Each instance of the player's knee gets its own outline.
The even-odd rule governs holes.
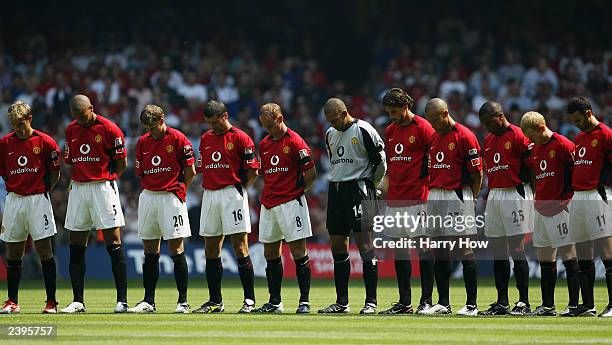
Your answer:
[[[522,261],[526,260],[526,258],[524,248],[520,247],[515,247],[517,248],[513,248],[510,253],[513,260],[513,261],[517,261],[522,260]]]
[[[360,254],[362,261],[372,261],[376,256],[374,250],[370,249],[371,250],[366,250],[364,251],[360,250]]]

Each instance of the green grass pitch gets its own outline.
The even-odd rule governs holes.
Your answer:
[[[144,315],[113,315],[115,293],[112,281],[86,281],[85,298],[87,313],[76,315],[40,315],[44,302],[44,292],[41,281],[23,281],[20,293],[22,315],[0,315],[0,324],[55,324],[58,328],[58,336],[55,340],[2,338],[1,344],[131,344],[245,344],[249,343],[268,344],[433,344],[612,344],[612,319],[592,318],[544,318],[484,317],[470,318],[454,316],[436,317],[412,316],[361,316],[357,314],[363,302],[364,290],[361,280],[352,280],[350,288],[351,314],[338,316],[317,315],[316,310],[335,301],[334,281],[314,281],[311,291],[311,300],[314,313],[307,315],[293,315],[297,305],[298,289],[295,281],[286,280],[283,285],[284,315],[235,315],[242,303],[242,291],[238,279],[224,279],[223,290],[226,313],[210,315],[175,315],[176,292],[173,280],[160,280],[156,295],[157,313]],[[394,280],[386,280],[379,283],[379,309],[385,308],[398,299]],[[193,308],[206,300],[208,294],[203,277],[190,280],[189,301]],[[496,298],[495,289],[491,280],[480,279],[478,305],[484,309]],[[452,280],[451,297],[453,313],[460,309],[465,297],[462,280]],[[141,281],[130,281],[128,294],[130,307],[142,298],[143,292]],[[58,292],[59,305],[63,307],[72,299],[69,282],[60,282]],[[599,281],[596,287],[596,303],[599,311],[607,304],[606,283]],[[567,302],[567,291],[562,278],[557,285],[556,300],[558,310],[564,309]],[[256,280],[257,306],[267,301],[267,288],[264,280]],[[539,281],[532,280],[531,301],[534,308],[540,300]],[[417,280],[413,280],[413,300],[418,300],[420,293]],[[510,301],[517,299],[516,288],[510,288]],[[5,295],[6,284],[2,283],[0,292]]]

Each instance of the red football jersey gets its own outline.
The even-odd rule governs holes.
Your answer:
[[[566,208],[573,195],[571,183],[572,179],[573,158],[575,147],[573,143],[565,137],[554,132],[551,140],[545,144],[534,144],[530,161],[530,165],[535,172],[535,183],[536,187],[535,196],[535,207],[543,216],[553,216]]]
[[[261,199],[261,203],[268,209],[289,201],[294,199],[304,194],[304,189],[303,172],[308,170],[315,166],[311,158],[311,150],[301,136],[292,130],[288,128],[284,137],[276,141],[268,134],[260,143],[259,147],[261,166],[259,174],[264,176],[264,186]]]
[[[194,159],[192,146],[184,134],[173,128],[167,127],[165,135],[158,140],[153,138],[148,132],[139,138],[136,148],[136,174],[142,177],[141,183],[143,188],[152,191],[167,191],[173,193],[183,201],[186,201],[186,186],[184,182],[184,169],[194,164]]]
[[[387,205],[392,206],[408,206],[420,203],[426,202],[429,190],[428,185],[429,180],[428,173],[428,158],[427,154],[430,147],[431,139],[435,131],[428,121],[419,116],[415,115],[414,119],[407,126],[401,126],[395,123],[390,124],[385,130],[385,145],[389,186],[387,196]]]
[[[531,152],[531,146],[528,138],[524,136],[521,129],[511,123],[501,135],[489,134],[484,138],[484,159],[485,169],[488,179],[488,184],[490,188],[508,188],[513,187],[528,181],[528,175],[524,172],[528,165],[527,162]]]
[[[255,157],[253,140],[246,133],[235,127],[231,127],[229,131],[222,135],[217,135],[210,130],[205,132],[202,136],[199,148],[199,156],[197,165],[198,171],[203,174],[203,188],[211,190],[217,190],[230,185],[240,184],[244,183],[246,176],[246,170],[250,168],[255,169],[259,168],[259,164]]]
[[[80,126],[76,121],[72,121],[66,129],[66,139],[64,156],[66,163],[73,165],[72,174],[72,180],[79,182],[85,182],[99,180],[113,180],[117,178],[117,174],[112,167],[112,161],[116,159],[121,159],[126,157],[126,151],[124,145],[125,141],[123,132],[117,125],[100,115],[97,115],[94,123],[87,127]]]
[[[435,132],[432,136],[431,148],[429,152],[429,162],[430,188],[435,188],[449,190],[456,190],[472,184],[469,174],[483,170],[480,154],[480,146],[476,137],[469,129],[459,123],[455,123],[455,126],[447,133],[443,135]]]
[[[581,131],[575,139],[576,146],[574,166],[572,177],[572,183],[574,190],[581,191],[594,189],[600,186],[612,185],[612,129],[601,123],[592,130],[587,132]]]
[[[60,166],[59,157],[59,148],[56,142],[48,135],[35,129],[32,135],[29,139],[19,139],[13,131],[0,140],[0,175],[4,177],[7,191],[22,195],[30,195],[43,193],[48,191],[49,187],[45,181],[48,173],[53,170],[59,170]]]

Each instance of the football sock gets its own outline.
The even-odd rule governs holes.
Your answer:
[[[155,301],[155,291],[159,276],[159,254],[149,254],[145,253],[145,260],[143,264],[143,286],[145,290],[145,295],[143,300],[149,304],[154,305]]]
[[[494,272],[495,284],[497,291],[497,303],[506,306],[509,304],[508,292],[508,288],[510,276],[510,265],[509,260],[494,260],[493,267]]]
[[[69,268],[73,293],[73,301],[83,303],[84,284],[84,280],[86,268],[85,259],[85,253],[86,247],[70,244],[70,253]]]
[[[283,274],[283,268],[281,256],[277,258],[271,260],[267,260],[266,275],[268,285],[269,295],[269,303],[277,305],[281,302],[281,289]]]
[[[206,266],[205,270],[207,282],[209,293],[209,300],[214,303],[222,303],[221,282],[223,274],[223,268],[221,258],[206,258]]]
[[[451,269],[450,253],[447,250],[439,249],[434,252],[435,259],[434,264],[434,271],[436,283],[438,294],[438,304],[445,306],[449,306],[449,288]]]
[[[542,305],[546,307],[554,307],[555,305],[554,295],[555,291],[555,287],[557,279],[557,271],[556,262],[540,262],[541,274],[541,281]]]
[[[255,301],[254,284],[254,272],[252,262],[249,256],[238,259],[238,267],[240,279],[243,287],[244,296],[245,300],[248,299]]]
[[[22,260],[7,260],[7,282],[8,298],[14,302],[14,303],[18,303],[18,295],[19,285],[21,277],[22,267]]]
[[[112,244],[105,247],[111,258],[113,276],[114,276],[115,283],[117,295],[117,302],[127,302],[127,270],[125,257],[123,249],[121,244]]]
[[[296,274],[298,282],[300,293],[300,298],[299,302],[309,302],[309,294],[311,282],[311,268],[308,254],[302,258],[295,260],[296,268]]]
[[[348,286],[351,268],[350,267],[349,255],[346,253],[344,254],[333,255],[334,263],[334,278],[337,298],[336,299],[336,303],[343,305],[348,305]]]
[[[580,289],[582,294],[582,298],[583,304],[589,308],[594,308],[594,294],[595,272],[595,266],[593,260],[579,260],[579,266],[580,270],[579,274],[580,282]]]
[[[374,251],[368,251],[362,255],[363,275],[363,279],[365,287],[366,292],[366,296],[365,303],[370,303],[377,304],[377,293],[378,271],[377,259],[375,255]]]
[[[612,259],[606,259],[601,261],[603,262],[606,271],[605,278],[606,276],[607,291],[608,289],[609,306],[612,306]]]
[[[41,261],[42,270],[43,278],[45,286],[47,301],[56,301],[56,264],[53,256],[49,259]]]
[[[411,260],[395,260],[395,270],[397,279],[399,294],[399,303],[407,306],[411,304],[411,287],[410,283],[411,275]]]
[[[178,293],[178,303],[187,303],[188,279],[188,268],[186,258],[184,252],[179,254],[172,256],[174,267],[174,276]]]
[[[467,298],[466,299],[466,305],[477,305],[477,283],[478,267],[475,255],[471,252],[470,254],[463,256],[461,261],[462,261],[464,281]],[[507,293],[507,282],[506,284],[506,295]]]
[[[514,265],[513,269],[515,277],[516,282],[516,286],[518,290],[519,294],[519,300],[527,305],[530,305],[528,292],[529,288],[529,266],[527,261],[525,255],[524,251],[515,251],[512,255]]]
[[[579,304],[580,283],[579,274],[579,264],[577,259],[575,258],[563,262],[566,270],[567,283],[569,298],[569,305],[575,306]]]
[[[433,254],[430,250],[419,254],[419,260],[420,278],[422,291],[421,294],[420,303],[426,302],[432,305],[432,298],[434,279],[434,263]]]

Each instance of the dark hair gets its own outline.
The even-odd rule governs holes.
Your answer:
[[[400,88],[391,88],[383,97],[382,102],[383,106],[394,107],[401,107],[408,106],[409,110],[413,106],[414,100],[410,95]]]
[[[208,118],[210,118],[227,112],[227,109],[224,103],[217,101],[211,100],[206,103],[204,109],[204,116]]]
[[[580,97],[575,97],[571,99],[567,102],[566,111],[567,114],[571,114],[578,111],[579,112],[584,115],[586,115],[586,111],[588,110],[592,110],[592,108],[590,102],[587,98],[583,96],[578,96]]]

